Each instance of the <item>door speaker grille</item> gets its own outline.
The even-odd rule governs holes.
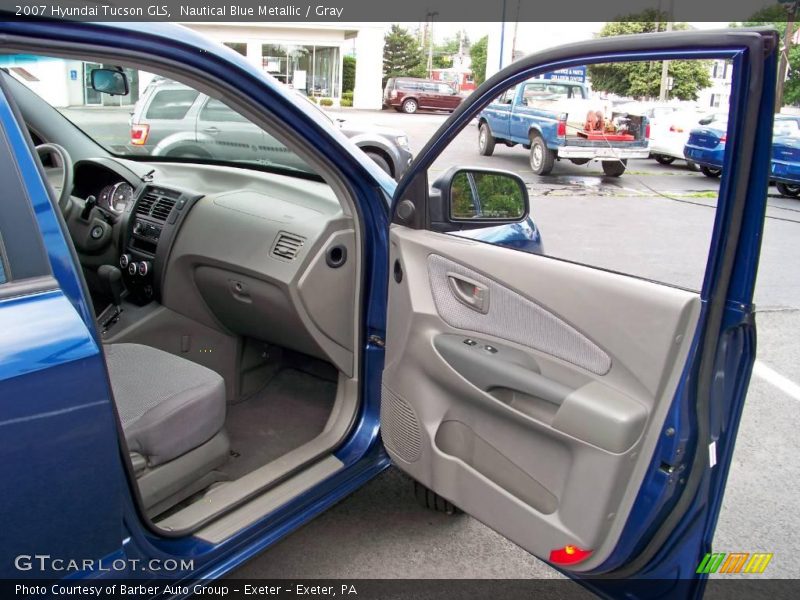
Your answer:
[[[413,407],[406,401],[399,397],[383,386],[381,397],[381,431],[384,444],[399,457],[407,462],[414,462],[419,459],[421,448],[421,435],[419,423]]]

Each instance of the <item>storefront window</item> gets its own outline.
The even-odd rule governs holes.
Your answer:
[[[306,45],[288,45],[262,44],[262,68],[280,81],[309,96],[337,98],[339,93],[339,47],[333,47]]]
[[[263,70],[275,77],[285,84],[288,80],[288,70],[287,47],[281,45],[263,44],[261,49],[262,53],[262,66]]]

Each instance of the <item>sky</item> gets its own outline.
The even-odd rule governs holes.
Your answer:
[[[522,22],[518,24],[516,48],[526,54],[567,43],[591,39],[606,23],[598,22],[539,23]],[[437,44],[449,37],[454,37],[460,28],[466,30],[470,40],[475,41],[495,30],[499,31],[501,23],[438,23],[434,22],[434,39]],[[697,29],[711,29],[727,27],[728,22],[698,22],[689,24]],[[402,23],[401,25],[412,30],[420,26],[420,23]]]

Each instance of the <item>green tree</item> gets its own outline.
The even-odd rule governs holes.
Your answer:
[[[394,23],[384,38],[383,67],[384,84],[387,79],[393,77],[426,77],[426,66],[422,51],[416,38],[405,29]]]
[[[446,39],[443,43],[434,46],[433,53],[433,68],[449,68],[453,66],[452,56],[458,54],[460,48],[465,54],[469,53],[470,43],[467,33],[462,30],[457,33],[455,37]]]
[[[342,75],[342,92],[352,92],[354,89],[356,65],[356,59],[352,56],[343,56]]]
[[[662,71],[662,61],[638,61],[634,62],[606,63],[590,65],[588,71],[593,89],[627,97],[642,98],[654,98],[659,96]],[[670,97],[682,100],[696,100],[699,91],[710,86],[710,62],[703,60],[669,60],[668,73],[674,83],[669,93]],[[619,21],[606,23],[599,33],[599,37],[649,33],[665,30],[666,14],[651,9],[637,14],[624,17]],[[688,28],[687,23],[677,23],[673,25],[673,30],[684,30]]]
[[[751,20],[743,22],[730,23],[730,27],[753,26],[761,26],[766,25],[778,29],[781,41],[785,35],[787,24],[787,17],[786,8],[782,5],[775,5],[761,10],[751,16]],[[793,45],[788,54],[788,71],[784,86],[783,101],[784,105],[800,105],[800,47]],[[799,24],[795,23],[794,32]]]
[[[484,36],[476,42],[470,47],[471,67],[476,84],[482,84],[486,77],[487,47],[488,49],[488,36]]]

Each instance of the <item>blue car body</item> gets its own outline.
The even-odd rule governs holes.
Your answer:
[[[692,130],[684,150],[685,157],[699,165],[712,169],[721,169],[724,163],[727,134],[727,122],[719,122],[696,128]],[[785,115],[776,115],[774,123],[776,125],[782,122],[800,122],[800,117]],[[783,171],[783,166],[778,168]],[[776,176],[771,178],[777,180]],[[775,155],[773,150],[773,160]]]
[[[714,169],[721,169],[724,164],[726,140],[727,124],[723,123],[716,126],[709,125],[692,129],[688,141],[684,148],[684,155],[686,159],[703,167]]]
[[[800,139],[792,136],[783,136],[774,139],[771,166],[771,177],[774,181],[787,183],[795,185],[800,184]]]
[[[12,557],[44,551],[53,556],[93,557],[109,564],[116,559],[137,559],[145,566],[112,573],[117,577],[156,579],[160,573],[146,567],[148,561],[192,557],[195,568],[171,573],[172,579],[221,577],[361,486],[391,464],[379,437],[379,411],[387,313],[390,200],[403,198],[408,186],[473,117],[504,89],[537,74],[534,67],[513,66],[491,79],[453,114],[420,154],[399,186],[311,109],[234,52],[206,52],[207,40],[189,30],[164,24],[95,24],[20,21],[0,23],[0,33],[10,38],[68,44],[85,43],[134,53],[149,52],[232,86],[262,108],[293,127],[296,136],[312,140],[321,157],[335,166],[351,187],[363,223],[364,280],[361,409],[349,435],[334,453],[345,468],[216,546],[193,536],[166,536],[155,532],[142,520],[120,450],[116,415],[91,305],[84,290],[77,261],[11,104],[0,92],[0,165],[16,165],[16,174],[0,170],[6,193],[17,193],[34,218],[35,231],[16,231],[30,236],[27,254],[18,261],[30,276],[0,290],[0,427],[0,478],[13,483],[0,498],[0,511],[4,516],[0,571],[3,577],[61,578],[64,573],[52,568],[29,573],[14,566]],[[700,357],[707,343],[726,347],[724,381],[708,395],[716,407],[718,462],[714,470],[698,469],[698,493],[687,499],[662,467],[680,454],[699,447],[701,459],[707,456],[706,441],[692,425],[698,400],[690,384],[703,372],[704,364],[690,359],[665,423],[683,434],[661,437],[616,551],[597,573],[623,569],[658,533],[662,545],[630,574],[656,579],[693,578],[699,554],[710,549],[756,344],[751,304],[764,209],[768,165],[754,162],[748,178],[720,192],[732,202],[721,202],[702,294],[703,308],[691,356]],[[743,69],[755,66],[774,78],[775,52],[755,64],[752,52],[731,42],[718,48],[673,47],[666,42],[655,50],[637,52],[636,60],[674,58],[686,49],[701,57],[722,55]],[[484,231],[485,241],[533,249],[539,248],[539,235],[532,223]],[[756,106],[740,106],[732,112],[732,138],[743,137],[746,109],[759,123],[772,122],[771,85],[766,85]],[[732,228],[735,192],[743,205],[738,244],[724,244]],[[540,71],[585,64],[585,58],[550,60]],[[659,534],[659,527],[674,507],[681,506],[683,518]],[[687,597],[702,593],[704,577],[688,580]],[[768,127],[752,143],[759,152],[769,147]],[[749,89],[736,83],[731,93],[744,104]],[[112,575],[88,569],[70,576],[93,578]],[[717,164],[727,166],[740,158],[719,153]],[[592,60],[619,59],[616,53],[592,54]],[[594,582],[597,592],[615,593]]]
[[[796,135],[777,135],[773,140],[770,174],[771,180],[779,184],[779,192],[796,197],[800,192],[797,188],[800,184],[800,138]]]

